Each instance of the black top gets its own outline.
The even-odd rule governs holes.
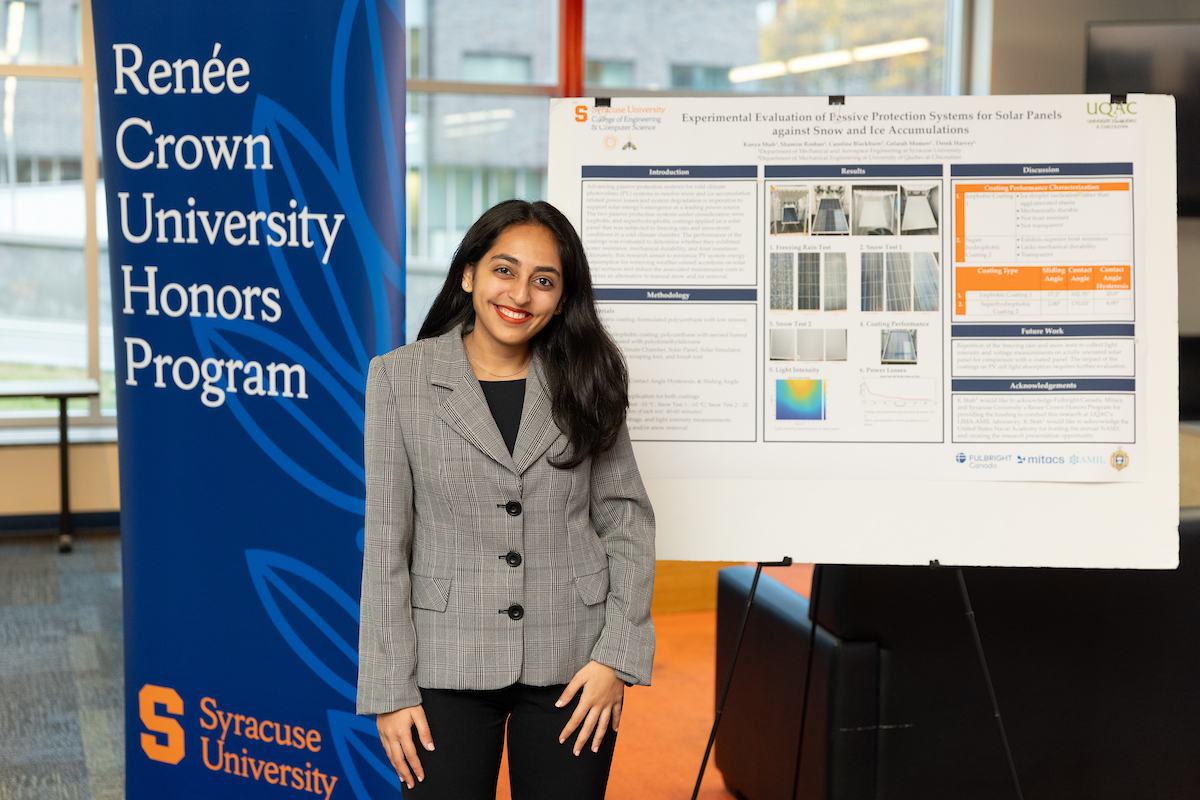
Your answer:
[[[511,456],[514,450],[521,419],[527,379],[508,381],[479,381],[490,410],[505,444]]]

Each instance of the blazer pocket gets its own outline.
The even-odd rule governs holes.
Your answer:
[[[593,605],[604,602],[607,598],[609,590],[609,571],[607,567],[595,573],[575,577],[576,586],[581,598],[585,605]]]
[[[414,573],[410,573],[411,589],[411,607],[441,612],[446,610],[448,603],[451,582],[451,578],[441,578],[424,576]]]

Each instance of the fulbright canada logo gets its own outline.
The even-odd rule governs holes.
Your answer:
[[[960,464],[966,463],[969,469],[996,469],[999,464],[1013,461],[1013,456],[1009,454],[968,454],[961,452],[955,456],[956,462]]]

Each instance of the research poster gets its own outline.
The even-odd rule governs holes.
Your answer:
[[[116,359],[125,607],[126,795],[132,800],[235,798],[377,798],[398,796],[399,782],[380,746],[373,720],[354,716],[364,499],[363,402],[369,359],[402,343],[404,299],[404,15],[398,2],[351,0],[319,3],[214,1],[199,14],[195,5],[137,0],[95,0],[94,12]]]
[[[1142,563],[1170,561],[1177,496],[1177,341],[1173,100],[1162,96],[1103,97],[594,99],[556,100],[551,109],[550,199],[567,213],[584,238],[603,319],[623,350],[631,371],[629,430],[660,517],[660,547],[671,553],[735,558],[797,556],[827,561],[921,563],[942,553],[961,563],[1133,565],[1116,551],[1139,550]],[[1145,548],[1127,541],[1106,557],[1094,536],[1096,525],[1113,525],[1108,506],[1157,508],[1157,534],[1144,533]],[[1000,507],[1051,524],[1041,537],[985,531]],[[697,527],[713,505],[737,505],[728,523],[752,529],[727,539]],[[817,547],[808,523],[820,519],[826,537]],[[870,540],[889,538],[877,557]],[[1127,521],[1145,529],[1145,515]]]

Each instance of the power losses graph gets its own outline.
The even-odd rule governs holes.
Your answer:
[[[937,379],[929,377],[881,377],[862,380],[860,387],[863,404],[893,406],[901,405],[910,406],[934,405],[938,402],[937,387]]]

